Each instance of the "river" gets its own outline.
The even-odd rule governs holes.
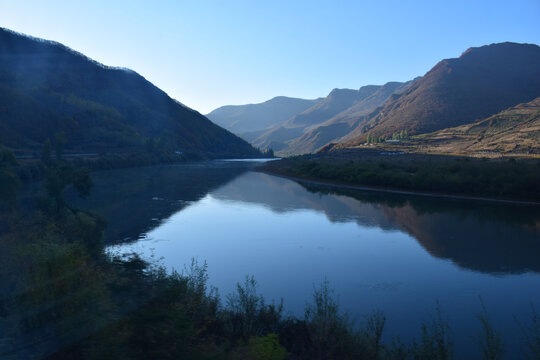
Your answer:
[[[283,299],[286,311],[300,317],[315,288],[326,278],[339,300],[340,307],[361,323],[364,315],[379,309],[386,315],[385,341],[398,336],[406,343],[421,338],[421,324],[433,320],[438,303],[451,328],[458,357],[479,357],[478,336],[481,330],[478,318],[483,300],[495,328],[502,334],[507,358],[513,358],[524,344],[518,321],[524,324],[532,320],[532,305],[540,312],[540,210],[537,206],[366,192],[309,185],[255,171],[253,162],[212,161],[198,163],[106,171],[93,174],[95,186],[89,199],[76,201],[78,207],[90,209],[102,215],[108,222],[105,238],[110,254],[135,252],[167,269],[180,271],[194,258],[207,262],[210,285],[218,288],[224,300],[247,275],[253,275],[258,282],[260,292],[269,301]]]

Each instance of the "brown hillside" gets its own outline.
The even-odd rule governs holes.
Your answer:
[[[389,100],[381,110],[362,122],[354,131],[355,138],[346,142],[344,146],[352,146],[364,142],[368,132],[377,136],[388,136],[405,129],[411,134],[422,134],[469,123],[485,118],[517,104],[530,101],[540,96],[540,46],[532,44],[500,43],[469,49],[458,58],[442,60],[424,76],[401,95]]]
[[[483,120],[474,123],[446,129],[418,137],[418,146],[430,152],[451,153],[511,153],[540,154],[540,97],[530,102],[518,105]]]

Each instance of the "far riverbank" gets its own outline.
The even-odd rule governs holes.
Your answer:
[[[410,195],[514,203],[528,205],[540,205],[540,160],[490,159],[474,159],[462,157],[403,154],[377,154],[370,152],[353,156],[349,153],[343,154],[335,153],[298,156],[271,162],[257,168],[260,171],[307,183],[367,191],[374,191]]]

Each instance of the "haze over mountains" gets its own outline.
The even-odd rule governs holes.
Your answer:
[[[323,99],[308,100],[279,96],[265,102],[258,104],[236,105],[223,106],[213,111],[207,115],[213,122],[234,132],[241,135],[266,129],[286,121],[291,117],[304,111]],[[258,121],[252,121],[255,117]]]
[[[282,154],[297,154],[313,152],[329,144],[325,149],[336,149],[363,145],[368,137],[387,138],[404,131],[411,135],[422,134],[471,123],[482,120],[519,104],[529,102],[540,96],[540,46],[533,44],[522,44],[506,42],[468,49],[458,58],[442,60],[422,77],[405,83],[388,83],[382,86],[366,86],[357,90],[335,89],[326,98],[258,136],[247,138],[251,143],[261,148],[270,147]],[[527,139],[537,139],[540,131],[531,121],[520,125],[520,130],[528,133]],[[497,129],[507,132],[513,131],[514,126],[499,124]],[[250,121],[257,124],[257,116]],[[517,136],[519,142],[525,138]],[[521,148],[532,148],[521,144]],[[497,119],[508,119],[504,116]]]
[[[367,88],[369,91],[369,95],[354,103],[349,107],[317,125],[308,128],[300,138],[292,140],[289,145],[290,151],[294,153],[305,153],[315,151],[330,142],[340,139],[349,135],[353,129],[357,127],[359,122],[367,115],[386,102],[393,96],[396,96],[410,87],[416,80],[416,79],[404,83],[396,82],[390,82],[380,86],[364,86],[360,90]]]
[[[297,153],[314,151],[330,141],[346,135],[353,126],[357,117],[368,114],[381,105],[393,94],[402,91],[410,86],[411,81],[405,83],[391,82],[381,86],[375,85],[364,86],[357,90],[347,89],[333,89],[328,96],[322,99],[315,100],[312,106],[285,119],[279,116],[273,116],[273,109],[269,109],[265,103],[250,105],[250,117],[245,119],[244,122],[250,122],[252,128],[259,128],[247,134],[242,134],[246,139],[259,148],[269,148],[282,153]],[[210,119],[227,127],[227,122],[221,118],[216,118],[216,114],[224,113],[222,112],[229,107],[221,107],[207,115]],[[268,121],[259,122],[261,117],[265,119],[272,118],[276,119],[272,128],[267,128]]]
[[[170,98],[167,94],[133,71],[104,66],[58,43],[32,38],[0,27],[0,144],[19,151],[39,151],[47,138],[53,139],[56,133],[63,133],[67,141],[65,150],[79,152],[115,152],[138,151],[150,140],[171,151],[196,152],[217,156],[257,156],[259,152],[243,140],[209,121],[206,117]]]
[[[439,150],[452,149],[461,151],[525,151],[537,153],[540,133],[537,122],[537,99],[540,95],[540,46],[533,44],[502,43],[467,49],[459,58],[442,60],[422,77],[406,82],[389,82],[383,85],[368,85],[357,89],[334,89],[324,98],[309,100],[279,96],[260,104],[221,107],[208,114],[208,118],[172,99],[164,92],[133,71],[104,66],[60,44],[29,37],[0,27],[0,144],[19,152],[38,152],[45,140],[63,132],[66,138],[66,150],[74,152],[104,152],[115,153],[143,151],[150,141],[169,151],[196,152],[214,156],[256,156],[260,153],[244,140],[261,149],[271,148],[280,154],[299,154],[331,149],[363,146],[368,138],[387,139],[405,131],[409,136],[436,132],[424,138],[432,146],[436,138],[444,144]]]

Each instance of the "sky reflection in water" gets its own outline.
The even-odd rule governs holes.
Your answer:
[[[430,320],[438,300],[453,329],[458,351],[476,346],[473,338],[480,330],[476,316],[480,311],[479,295],[483,298],[496,326],[503,332],[507,350],[514,348],[521,339],[512,315],[522,319],[530,319],[532,302],[540,309],[540,243],[539,230],[536,224],[538,209],[437,199],[421,199],[349,192],[345,194],[327,193],[327,189],[308,189],[292,181],[244,169],[222,186],[215,186],[199,196],[200,200],[190,200],[142,235],[140,241],[109,247],[112,252],[138,251],[146,258],[159,259],[163,266],[180,271],[193,257],[208,263],[210,282],[224,297],[247,275],[254,275],[260,285],[259,290],[268,300],[284,298],[286,310],[300,316],[316,285],[326,277],[339,297],[341,306],[357,318],[375,309],[383,310],[388,319],[386,336],[400,335],[404,342],[419,334],[420,322]],[[180,200],[157,196],[152,202]]]

